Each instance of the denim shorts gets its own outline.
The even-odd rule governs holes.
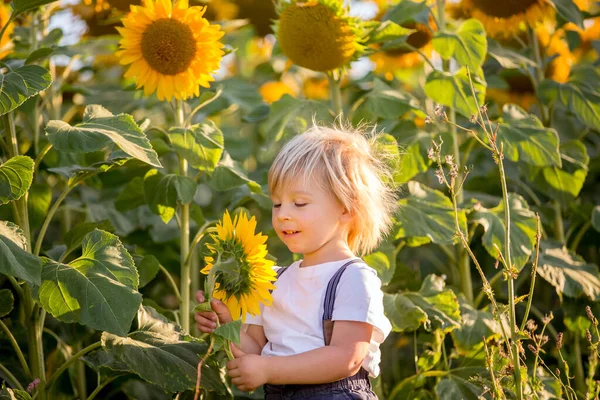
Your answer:
[[[357,374],[338,381],[322,384],[309,384],[275,385],[267,384],[264,386],[265,396],[265,400],[282,400],[286,399],[301,400],[377,400],[377,397],[372,390],[367,371],[361,368]]]

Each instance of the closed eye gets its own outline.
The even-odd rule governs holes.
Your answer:
[[[295,203],[295,206],[300,208],[305,206],[309,203]]]
[[[281,204],[273,204],[273,208],[280,208],[281,206]]]

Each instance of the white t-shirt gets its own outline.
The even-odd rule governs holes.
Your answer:
[[[301,268],[300,261],[293,262],[275,283],[277,288],[273,291],[273,306],[267,307],[261,306],[261,315],[257,316],[247,315],[246,324],[262,325],[268,342],[262,350],[263,356],[287,356],[306,352],[324,346],[322,322],[324,299],[327,286],[331,278],[340,267],[352,259],[347,259]],[[391,324],[384,314],[381,282],[376,272],[361,261],[348,266],[342,276],[337,287],[332,320],[341,320],[367,322],[374,327],[369,347],[369,351],[362,364],[372,377],[378,376],[381,355],[379,347],[391,330]]]

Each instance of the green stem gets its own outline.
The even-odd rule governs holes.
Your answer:
[[[34,174],[36,173],[42,160],[52,147],[52,143],[47,143],[41,150],[37,155],[35,160],[34,161]]]
[[[530,311],[534,293],[535,283],[536,276],[539,257],[539,250],[541,238],[541,224],[539,214],[536,213],[536,241],[535,258],[533,264],[532,263],[531,281],[527,304],[520,328],[522,330],[524,330],[528,316]]]
[[[336,117],[343,115],[342,101],[341,97],[340,80],[340,76],[335,77],[335,71],[330,71],[326,73],[328,79],[330,91],[330,95],[332,106],[333,112]]]
[[[0,318],[0,326],[7,336],[13,347],[16,353],[20,363],[28,379],[31,379],[31,373],[28,365],[18,343],[14,337],[11,332]]]
[[[583,365],[582,361],[581,338],[579,334],[575,332],[575,341],[574,345],[575,359],[575,386],[577,391],[584,392],[586,387],[585,382],[585,377]]]
[[[511,338],[511,344],[513,349],[514,377],[516,395],[518,400],[522,400],[523,394],[521,384],[521,378],[518,339],[517,341],[516,323],[514,281],[512,274],[513,264],[512,266],[510,228],[511,222],[506,179],[503,163],[503,157],[502,150],[496,152],[501,182],[503,197],[505,220],[505,255],[507,274],[508,277],[507,282],[508,286],[510,326]]]
[[[108,378],[97,386],[95,390],[91,393],[89,397],[87,397],[87,400],[92,400],[99,394],[101,390],[114,380],[123,376],[127,374],[120,374]]]
[[[60,367],[51,377],[46,384],[45,387],[46,390],[50,389],[56,380],[63,372],[69,368],[69,366],[86,354],[100,347],[101,347],[101,342],[96,342],[90,345],[76,353],[63,364]]]
[[[569,246],[572,251],[575,252],[580,242],[585,234],[589,229],[592,225],[592,224],[591,220],[588,220],[579,230],[577,234],[573,240],[570,246]]]
[[[553,200],[552,203],[554,211],[554,227],[556,238],[559,241],[564,243],[564,226],[562,217],[562,213],[560,204],[557,200]]]
[[[47,400],[47,395],[45,385],[45,368],[42,337],[42,332],[43,328],[40,323],[39,318],[39,308],[34,306],[32,311],[27,333],[28,333],[29,357],[32,367],[32,378],[37,378],[41,381],[38,386],[38,398],[41,400]]]
[[[544,61],[541,53],[538,39],[536,33],[531,30],[529,32],[530,39],[531,38],[534,56],[536,62],[535,73],[534,87],[537,91],[538,84],[544,79],[544,74],[543,65]],[[543,104],[538,96],[538,105],[540,109],[541,118],[544,126],[548,126],[550,121],[547,108]]]
[[[180,207],[180,266],[181,270],[180,279],[180,283],[181,305],[180,312],[182,328],[187,332],[190,332],[190,265],[188,260],[190,249],[190,204],[182,204]],[[176,105],[176,125],[185,129],[184,105],[182,100],[177,100]],[[182,157],[179,160],[179,168],[180,176],[187,177],[188,161]]]
[[[83,361],[77,360],[74,364],[74,369],[70,372],[74,373],[76,382],[77,392],[79,399],[83,399],[87,397],[87,386],[85,372],[85,365]],[[77,343],[73,348],[74,350],[79,351],[81,350],[81,342],[77,342]]]
[[[73,188],[68,185],[66,187],[52,206],[49,211],[44,221],[40,230],[36,243],[34,251],[34,255],[39,255],[44,237],[50,223],[54,215],[62,202]]]
[[[0,362],[0,372],[3,372],[11,382],[13,386],[14,387],[20,390],[24,391],[23,387],[13,374],[5,367]]]
[[[159,268],[163,273],[165,275],[177,298],[179,303],[181,304],[182,299],[178,288],[170,273],[163,265],[159,263]]]

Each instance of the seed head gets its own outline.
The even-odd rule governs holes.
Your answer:
[[[589,343],[592,344],[593,344],[592,336],[589,330],[590,329],[586,329],[586,337]]]
[[[556,339],[556,347],[559,351],[562,347],[563,343],[563,333],[561,332],[559,332]]]
[[[528,344],[528,347],[531,352],[535,355],[539,354],[538,353],[538,349],[534,346],[532,344]]]

